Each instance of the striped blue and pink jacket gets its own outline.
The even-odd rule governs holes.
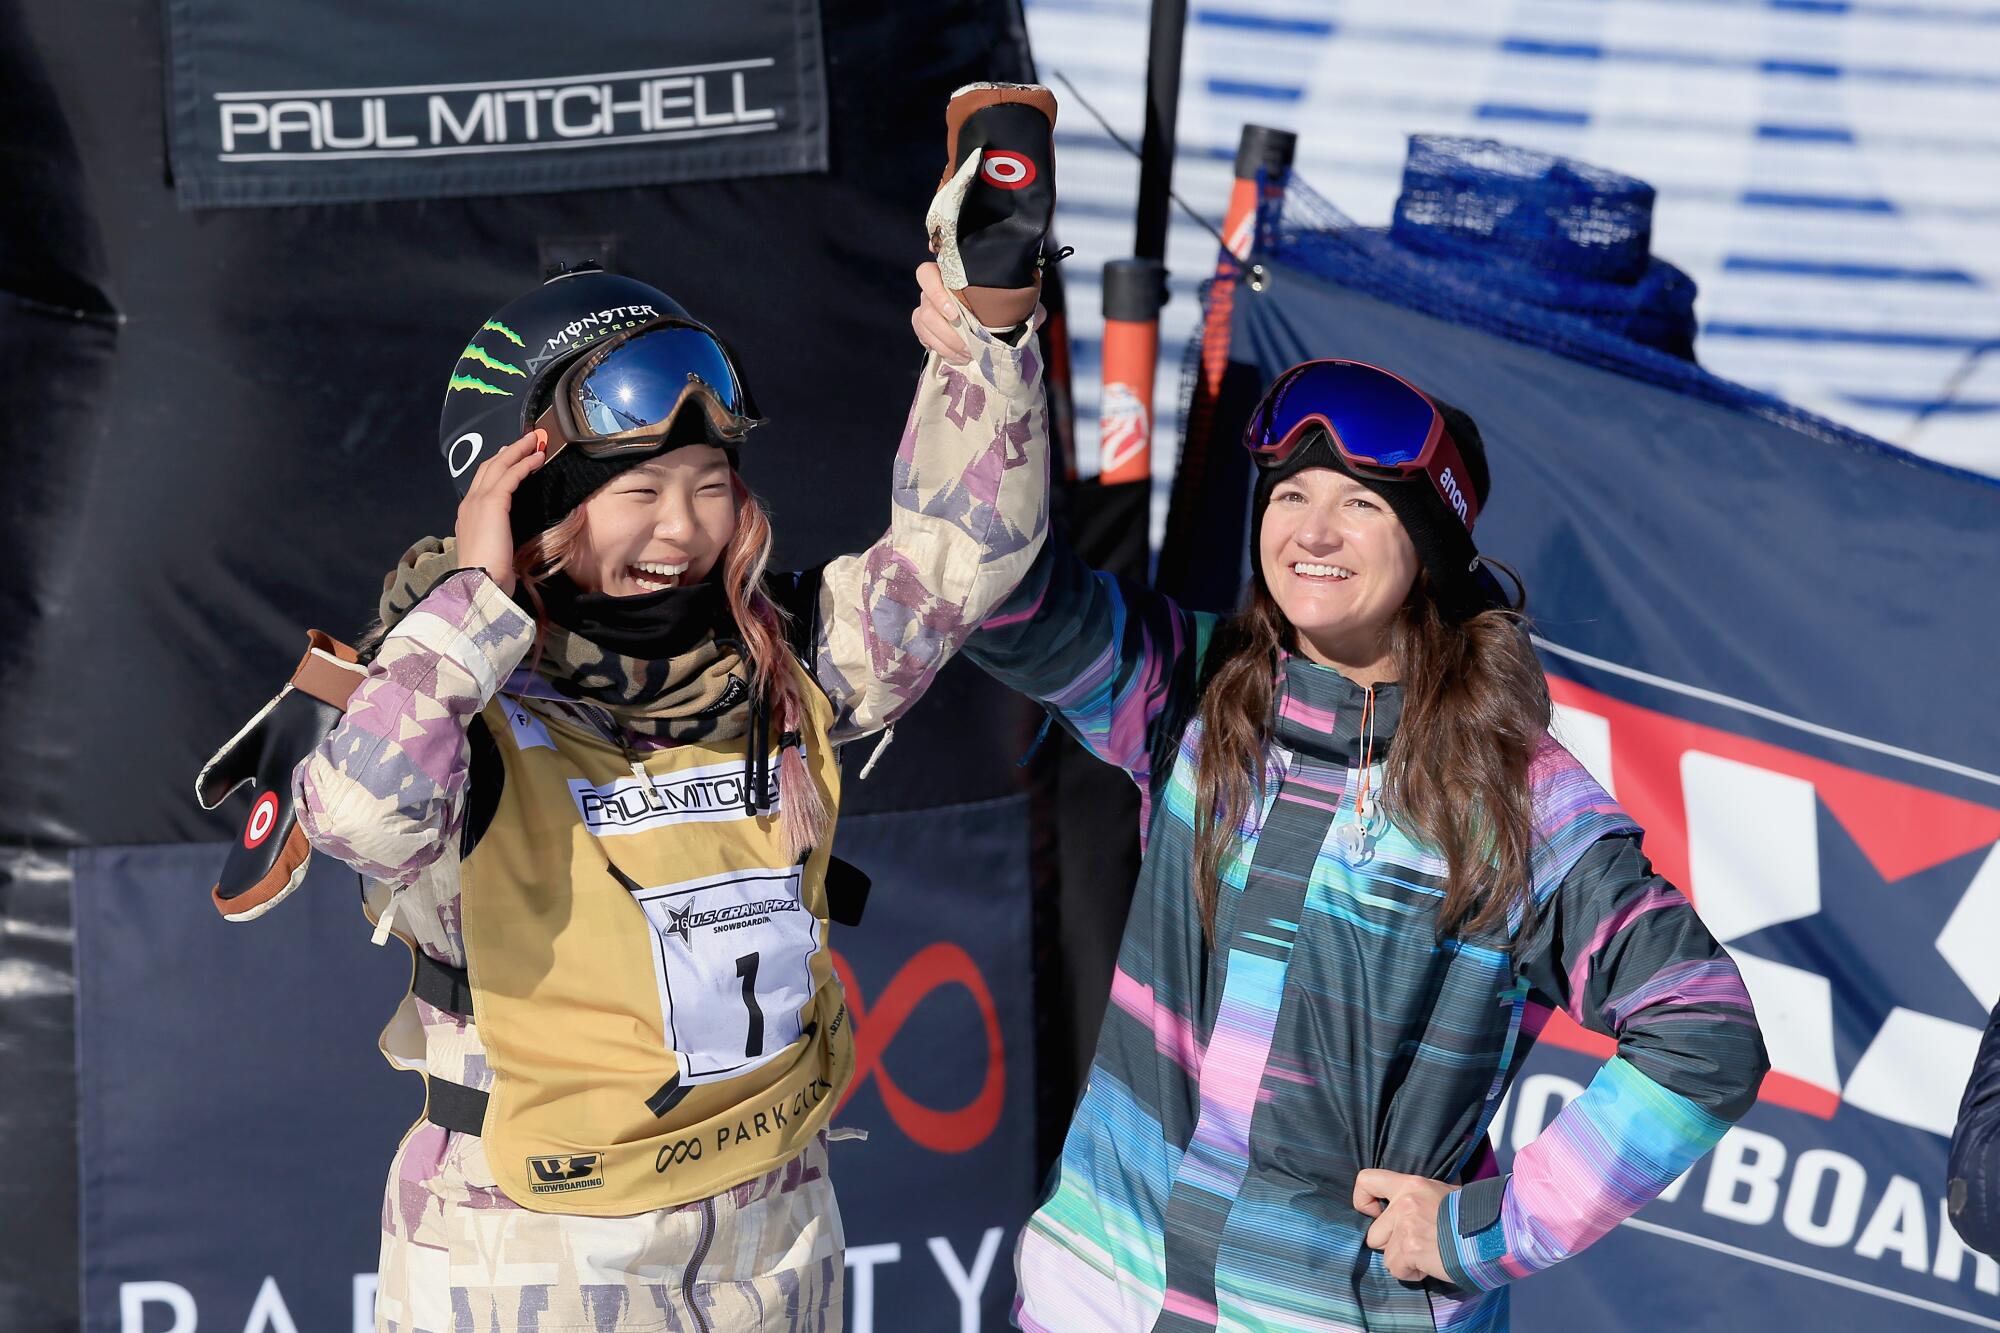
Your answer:
[[[1371,820],[1359,851],[1335,831],[1355,819],[1362,689],[1326,666],[1284,658],[1264,789],[1224,866],[1213,945],[1205,941],[1191,892],[1198,701],[1217,622],[1148,590],[1095,572],[1053,540],[1018,589],[968,642],[967,656],[1041,702],[1091,751],[1128,771],[1146,795],[1146,853],[1092,1069],[1047,1195],[1024,1234],[1018,1258],[1022,1328],[1070,1333],[1202,1330],[1498,1330],[1507,1327],[1507,1284],[1577,1253],[1656,1195],[1701,1156],[1754,1100],[1768,1061],[1739,973],[1678,890],[1651,872],[1636,825],[1557,741],[1546,738],[1531,768],[1536,832],[1531,912],[1493,933],[1437,938],[1445,862],[1390,818]],[[1618,1042],[1618,1053],[1501,1176],[1487,1147],[1488,1127],[1541,1026],[1556,1009]],[[1437,1216],[1447,1283],[1401,1283],[1363,1243],[1369,1220],[1352,1207],[1355,1173],[1372,1166],[1461,1184]],[[1379,793],[1402,702],[1397,686],[1376,686],[1371,785]]]

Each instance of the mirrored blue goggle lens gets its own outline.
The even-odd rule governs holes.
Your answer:
[[[1356,462],[1384,467],[1411,465],[1421,457],[1433,420],[1433,405],[1418,392],[1385,372],[1362,365],[1341,363],[1309,366],[1273,400],[1272,420],[1263,437],[1269,445],[1281,440],[1307,418],[1317,414],[1332,422],[1345,453]]]
[[[596,436],[608,436],[667,424],[691,382],[705,386],[727,412],[741,416],[745,410],[740,386],[719,344],[704,330],[674,326],[643,331],[611,351],[576,386],[576,411],[581,423]]]

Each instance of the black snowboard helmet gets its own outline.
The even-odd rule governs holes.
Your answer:
[[[560,374],[582,353],[605,338],[663,318],[689,319],[687,312],[663,292],[642,282],[587,265],[559,274],[501,309],[472,335],[450,377],[440,421],[439,449],[458,496],[465,496],[480,463],[527,432],[548,403]]]

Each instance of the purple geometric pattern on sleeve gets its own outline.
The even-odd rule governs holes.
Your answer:
[[[527,651],[533,639],[533,621],[482,572],[465,571],[444,580],[390,632],[340,722],[293,775],[301,825],[312,845],[372,878],[406,886],[457,837],[467,773],[465,727]]]
[[[892,468],[891,523],[885,535],[865,551],[836,559],[826,567],[821,585],[815,675],[837,710],[833,736],[842,741],[887,727],[911,707],[972,630],[1015,588],[1034,561],[1047,532],[1048,421],[1033,333],[1012,347],[990,332],[973,326],[968,334],[978,353],[972,365],[954,368],[933,355],[926,364]]]

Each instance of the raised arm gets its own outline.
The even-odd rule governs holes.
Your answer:
[[[1487,1290],[1572,1257],[1649,1202],[1709,1150],[1754,1101],[1769,1064],[1752,1005],[1736,967],[1677,888],[1654,873],[1635,836],[1613,836],[1592,843],[1548,899],[1522,956],[1531,998],[1560,1007],[1583,1026],[1618,1040],[1618,1053],[1514,1160],[1511,1174],[1475,1182],[1446,1197],[1438,1213],[1438,1232],[1444,1267],[1459,1286]]]
[[[458,509],[454,560],[463,567],[438,581],[390,630],[337,726],[294,773],[295,805],[310,844],[373,878],[407,886],[459,836],[468,770],[467,724],[491,699],[534,642],[534,623],[510,597],[515,581],[509,513],[516,487],[541,466],[543,438],[538,430],[509,445],[482,464]]]
[[[814,673],[836,708],[835,738],[849,740],[892,724],[914,704],[970,632],[1021,581],[1042,545],[1048,528],[1048,426],[1041,359],[1031,322],[1005,334],[989,331],[965,319],[957,325],[972,354],[963,366],[952,365],[934,352],[927,357],[894,464],[889,530],[865,551],[831,561],[820,583]]]
[[[1213,615],[1188,612],[1152,589],[1091,568],[1058,536],[1049,541],[1024,580],[968,640],[966,656],[1008,686],[1044,704],[1074,737],[1101,759],[1126,770],[1150,800],[1154,777],[1166,773],[1184,720],[1194,703],[1200,667],[1218,620]]]
[[[338,725],[293,774],[301,825],[312,845],[372,878],[407,885],[459,837],[467,774],[467,726],[524,656],[533,640],[533,621],[481,570],[462,570],[441,582],[390,632]]]

